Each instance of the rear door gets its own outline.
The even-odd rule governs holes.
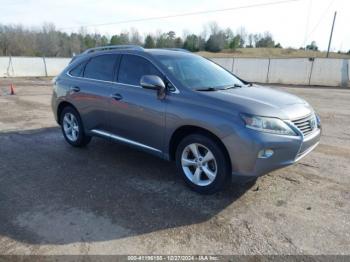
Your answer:
[[[117,83],[113,88],[112,99],[110,111],[110,131],[114,134],[132,141],[153,151],[161,151],[163,144],[163,140],[165,124],[165,116],[166,100],[161,100],[157,98],[157,93],[155,90],[143,89],[140,85],[140,80],[143,75],[157,75],[163,78],[163,76],[157,68],[147,59],[136,55],[126,54],[121,57],[118,73]]]
[[[70,72],[73,76],[73,80],[71,88],[71,97],[72,102],[77,108],[80,114],[84,124],[84,128],[88,130],[97,129],[107,130],[109,121],[108,114],[110,99],[110,95],[112,91],[116,75],[116,67],[119,57],[117,54],[106,54],[93,57],[84,64],[82,68],[77,67]],[[74,76],[74,74],[80,74],[80,76]]]

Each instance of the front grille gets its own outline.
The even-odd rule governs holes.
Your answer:
[[[301,118],[294,120],[292,120],[293,124],[302,132],[304,136],[306,136],[312,133],[317,127],[316,119],[315,118],[314,114],[309,115],[309,116]]]

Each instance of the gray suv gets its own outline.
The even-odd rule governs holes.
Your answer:
[[[54,81],[54,89],[52,99],[52,109],[67,142],[73,146],[79,147],[87,145],[93,136],[105,138],[121,142],[153,154],[167,160],[175,160],[179,171],[187,184],[197,192],[210,194],[218,191],[228,184],[233,176],[256,177],[294,163],[313,150],[319,142],[321,133],[320,120],[307,102],[293,95],[272,89],[251,84],[239,78],[213,62],[194,54],[178,49],[144,49],[138,46],[110,46],[90,49],[75,57],[69,65]]]

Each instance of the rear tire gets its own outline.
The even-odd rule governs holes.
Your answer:
[[[177,167],[187,185],[196,192],[203,194],[212,194],[221,190],[231,182],[231,168],[225,153],[218,143],[209,137],[201,134],[193,134],[184,138],[177,147],[175,159]]]
[[[84,128],[79,114],[72,106],[68,106],[63,109],[63,110],[60,116],[60,120],[62,132],[66,141],[71,145],[75,147],[83,147],[87,145],[91,140],[91,137],[86,135],[84,131]]]

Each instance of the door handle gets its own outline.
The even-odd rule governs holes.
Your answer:
[[[76,86],[72,87],[69,89],[74,92],[79,92],[80,90],[80,88]]]
[[[118,94],[115,94],[111,95],[112,98],[118,101],[123,99],[122,95],[117,93]]]

